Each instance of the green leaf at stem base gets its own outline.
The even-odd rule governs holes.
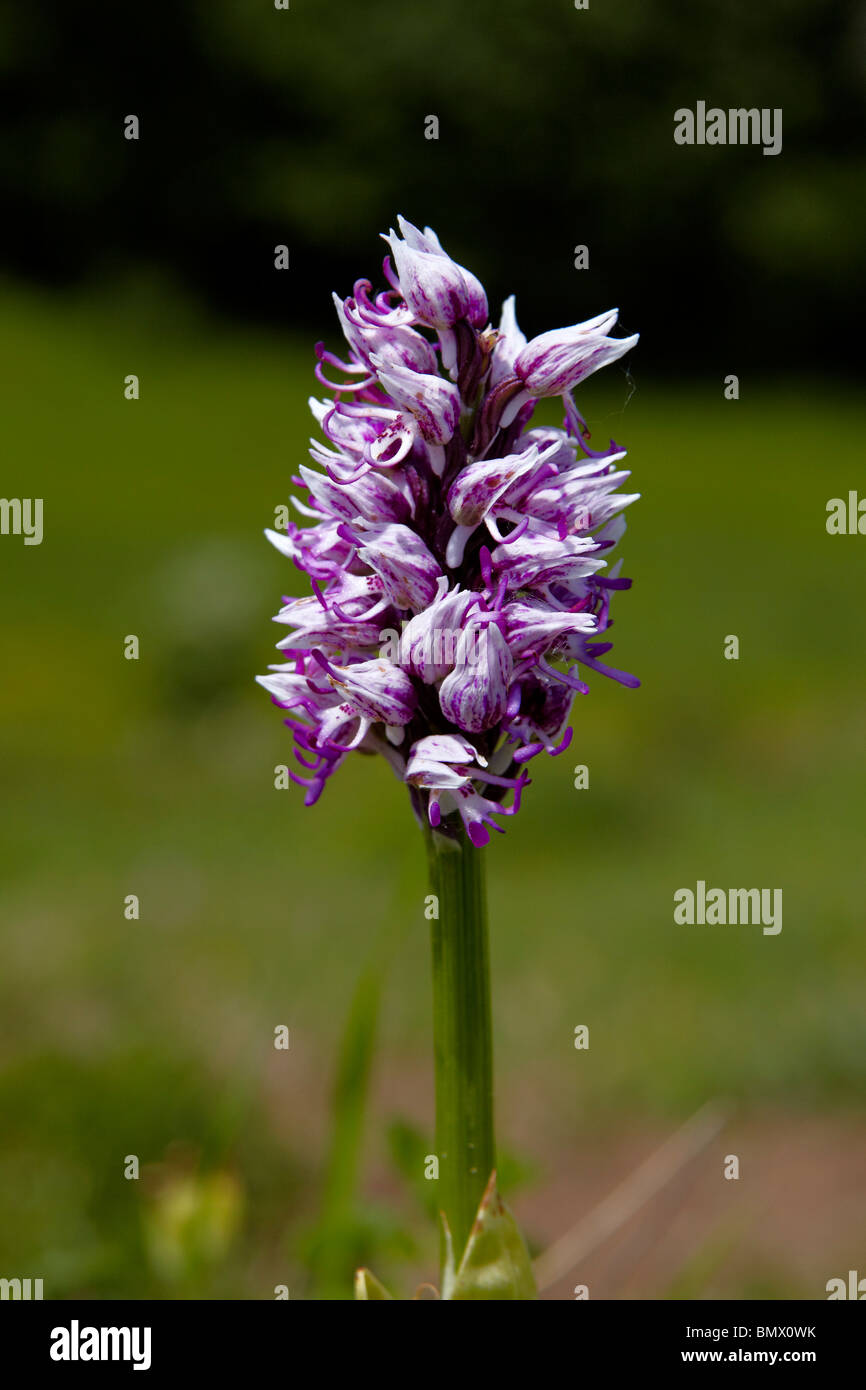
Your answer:
[[[447,1253],[442,1293],[443,1300],[535,1300],[538,1296],[527,1249],[513,1216],[498,1194],[495,1169],[487,1185],[464,1252],[456,1270],[451,1238],[446,1219],[442,1215]]]
[[[392,1301],[392,1296],[372,1273],[369,1269],[361,1268],[356,1271],[354,1285],[355,1301]]]

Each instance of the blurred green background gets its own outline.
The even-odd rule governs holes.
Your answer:
[[[369,1263],[404,1296],[436,1267],[423,1155],[432,1150],[429,966],[422,845],[404,793],[383,763],[350,759],[312,812],[273,782],[291,741],[253,677],[272,659],[271,614],[299,581],[261,537],[305,453],[315,337],[338,345],[328,290],[378,272],[377,234],[401,211],[428,222],[500,296],[513,290],[530,332],[619,304],[643,340],[631,363],[588,381],[577,397],[595,435],[627,446],[639,501],[622,548],[635,588],[616,601],[615,661],[644,680],[638,693],[598,679],[576,708],[574,745],[565,757],[538,763],[520,815],[488,850],[502,1181],[536,1250],[564,1232],[708,1099],[728,1103],[728,1127],[670,1187],[548,1296],[588,1281],[593,1296],[823,1297],[827,1279],[862,1264],[866,1239],[863,873],[863,538],[826,534],[826,501],[859,486],[866,412],[843,327],[863,266],[856,156],[846,135],[866,34],[861,6],[764,5],[760,21],[744,6],[479,6],[471,19],[448,3],[405,16],[396,5],[304,7],[286,16],[247,7],[179,5],[170,22],[143,11],[132,30],[75,64],[59,8],[38,36],[23,8],[6,7],[0,35],[20,119],[1,166],[22,213],[9,221],[0,333],[5,388],[3,496],[45,498],[44,544],[0,537],[4,610],[0,732],[4,853],[0,985],[0,1276],[44,1277],[47,1297],[274,1297],[347,1297],[354,1264]],[[678,151],[671,140],[673,107],[717,96],[720,104],[785,105],[785,148],[775,161],[754,150]],[[672,893],[702,878],[712,885],[782,887],[784,929],[676,927]],[[141,106],[160,127],[158,147],[123,148],[121,117]],[[443,138],[425,146],[422,115],[442,109]],[[293,247],[287,276],[268,270],[276,240]],[[24,100],[48,71],[59,74],[53,96]],[[576,241],[591,244],[590,272],[570,266]],[[726,1153],[741,1158],[739,1183],[721,1178]],[[740,373],[740,400],[723,399],[726,372]],[[140,375],[141,400],[123,400],[127,373]],[[590,767],[589,790],[574,790],[574,764]],[[123,659],[125,635],[140,637],[140,660]],[[726,635],[739,635],[740,660],[723,659]],[[590,1026],[589,1051],[572,1047],[578,1023]],[[140,921],[123,917],[129,893],[141,897]],[[289,1051],[272,1046],[277,1025],[290,1027]]]

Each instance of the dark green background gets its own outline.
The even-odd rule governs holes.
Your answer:
[[[619,302],[629,331],[640,328],[654,360],[676,373],[716,372],[729,364],[854,369],[847,340],[857,327],[852,307],[864,288],[862,247],[866,238],[863,143],[866,18],[857,0],[598,0],[582,12],[570,0],[366,1],[292,0],[291,10],[276,12],[269,0],[186,0],[122,10],[101,3],[0,5],[0,55],[7,120],[0,158],[0,189],[16,215],[3,221],[7,264],[41,282],[63,285],[150,275],[241,318],[321,330],[323,294],[375,269],[370,234],[393,224],[396,213],[437,226],[456,255],[470,259],[498,299],[516,288],[531,333]],[[683,147],[673,143],[674,112],[701,99],[710,107],[783,108],[783,154],[766,158],[759,147]],[[288,244],[297,275],[274,276],[272,247]],[[591,271],[578,280],[572,267],[575,244],[590,246]],[[120,138],[127,113],[140,116],[139,143]],[[440,118],[440,140],[423,139],[427,114]]]

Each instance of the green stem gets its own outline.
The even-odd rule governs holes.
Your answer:
[[[493,1116],[492,1043],[489,963],[483,853],[469,843],[463,830],[444,826],[427,832],[431,890],[438,900],[438,916],[432,918],[433,1001],[437,1156],[439,1160],[439,1204],[451,1230],[455,1262],[459,1264],[485,1188],[495,1164]]]

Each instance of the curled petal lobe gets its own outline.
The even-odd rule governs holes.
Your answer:
[[[452,789],[465,785],[473,764],[486,765],[486,761],[468,740],[458,735],[433,735],[418,740],[413,746],[406,767],[405,780],[409,783],[421,787],[442,790]]]
[[[434,373],[437,367],[436,354],[431,344],[419,333],[405,324],[387,324],[371,321],[362,314],[356,301],[351,298],[343,301],[334,293],[333,299],[344,335],[351,349],[368,368],[373,368],[372,357],[376,357],[385,364],[402,367],[423,373]]]

